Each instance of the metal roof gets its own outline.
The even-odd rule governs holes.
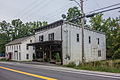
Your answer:
[[[24,37],[16,39],[6,44],[7,45],[20,44],[21,44],[21,42],[29,38],[30,37],[32,36],[26,36],[28,37]]]

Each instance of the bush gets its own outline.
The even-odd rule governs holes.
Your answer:
[[[33,55],[33,59],[37,58],[36,57],[34,52]]]
[[[60,56],[59,53],[56,53],[56,62],[60,62],[61,58],[60,60]]]
[[[115,51],[114,55],[111,57],[114,59],[120,59],[120,48],[116,51]]]

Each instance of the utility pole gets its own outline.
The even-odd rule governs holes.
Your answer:
[[[84,19],[85,15],[84,17],[83,4],[83,0],[80,0],[80,3],[75,0],[71,0],[69,1],[74,1],[78,4],[81,9],[81,19],[80,17],[81,21],[82,26],[81,24],[82,28],[82,66],[84,66]],[[89,14],[89,16],[90,16],[90,15]]]
[[[82,66],[84,66],[84,17],[83,4],[83,0],[80,0],[81,7],[81,11],[82,19],[81,17],[82,30]]]

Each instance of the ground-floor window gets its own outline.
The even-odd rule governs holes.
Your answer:
[[[21,60],[21,53],[19,51],[19,60]]]
[[[29,54],[26,54],[26,59],[29,59]]]
[[[101,50],[98,50],[98,57],[101,57]]]

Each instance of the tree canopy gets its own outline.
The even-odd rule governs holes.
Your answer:
[[[111,58],[115,59],[119,58],[120,60],[120,17],[116,17],[115,19],[113,18],[114,19],[109,18],[107,19],[103,19],[103,14],[99,14],[93,17],[91,17],[90,21],[92,29],[100,31],[105,33],[106,35],[106,44],[107,54],[107,58]]]
[[[36,21],[32,22],[28,22],[24,23],[19,19],[14,19],[16,20],[12,20],[11,23],[9,23],[5,21],[0,22],[0,53],[5,53],[5,44],[15,39],[27,36],[35,34],[34,33],[34,29],[39,28],[39,27],[47,25],[47,23],[45,20],[44,22],[38,21],[34,22]]]

